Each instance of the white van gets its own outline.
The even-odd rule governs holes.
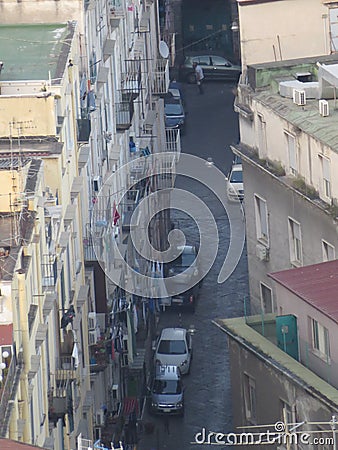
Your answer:
[[[167,365],[176,366],[179,368],[182,375],[189,373],[192,356],[192,339],[191,334],[189,334],[185,328],[164,328],[162,331],[154,348],[155,352],[154,357],[154,361],[155,365]]]

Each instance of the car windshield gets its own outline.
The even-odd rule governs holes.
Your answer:
[[[165,114],[168,116],[174,116],[181,115],[183,114],[183,110],[181,105],[179,102],[175,103],[174,102],[172,103],[166,103],[165,106]]]
[[[155,380],[153,388],[153,393],[158,394],[180,394],[182,391],[182,386],[180,380]]]
[[[186,353],[186,344],[184,340],[161,340],[157,351],[159,354],[178,355],[182,355]]]
[[[182,272],[186,270],[188,268],[192,266],[196,258],[196,255],[192,252],[183,252],[179,257],[172,261],[170,265],[170,271],[169,273],[173,274],[173,273],[177,274]]]
[[[243,175],[242,171],[238,170],[240,171],[234,171],[231,173],[230,180],[231,183],[242,183],[243,181]]]

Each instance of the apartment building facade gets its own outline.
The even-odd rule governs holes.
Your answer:
[[[37,62],[24,61],[17,76],[14,50],[12,60],[7,54],[0,77],[2,102],[10,104],[8,119],[3,120],[4,157],[11,153],[13,141],[18,154],[28,151],[29,157],[43,159],[43,190],[46,203],[45,216],[48,246],[59,251],[63,262],[55,279],[55,288],[48,286],[48,308],[55,305],[61,320],[59,366],[54,372],[54,390],[49,390],[49,434],[41,434],[37,440],[52,448],[75,448],[77,435],[93,440],[104,437],[112,441],[121,439],[132,411],[142,414],[144,378],[142,357],[144,350],[135,346],[136,298],[125,290],[125,273],[121,270],[120,257],[111,255],[114,244],[131,264],[135,263],[133,251],[127,254],[131,215],[141,198],[152,190],[168,186],[168,181],[153,175],[153,155],[165,151],[174,152],[167,158],[158,160],[173,176],[176,156],[180,151],[180,135],[176,130],[164,130],[163,97],[169,86],[169,62],[160,51],[161,32],[158,20],[158,3],[153,1],[129,3],[117,0],[108,2],[42,2],[37,12],[35,2],[25,2],[17,8],[11,1],[3,3],[7,25],[3,28],[3,35],[10,29],[26,39],[35,26],[26,24],[28,16],[41,34],[35,40],[41,44],[43,32],[49,32],[45,39],[46,44],[58,42],[52,53],[55,61],[45,61],[50,70],[27,83],[29,87],[24,90],[21,76],[29,80],[28,67],[37,67]],[[9,116],[11,111],[25,107],[22,113],[31,118],[31,102],[36,102],[34,126],[16,118],[14,142]],[[153,240],[160,244],[168,217],[163,218],[160,229],[153,223]],[[62,31],[67,27],[73,29],[72,42],[66,41]],[[22,145],[21,137],[29,134],[34,149]],[[135,141],[137,152],[132,155],[129,150],[130,137]],[[61,21],[55,26],[40,25],[50,22],[50,16]],[[30,434],[17,436],[26,442],[35,442]],[[151,157],[138,159],[146,148]],[[37,145],[51,141],[51,149]],[[16,436],[14,429],[8,429],[7,436]],[[59,334],[53,328],[47,335]],[[53,66],[57,58],[57,75]],[[126,162],[128,167],[119,170]]]
[[[79,51],[75,37],[76,24],[70,23],[53,25],[11,26],[12,44],[8,46],[1,78],[1,106],[3,111],[1,123],[1,161],[8,164],[4,167],[4,192],[9,192],[7,202],[2,209],[2,214],[10,224],[4,231],[3,242],[10,241],[3,262],[5,267],[12,262],[12,273],[7,275],[9,283],[6,295],[6,310],[11,311],[12,317],[4,318],[4,323],[13,322],[13,354],[18,355],[17,366],[21,371],[20,380],[11,384],[7,372],[2,399],[11,401],[3,404],[2,416],[3,422],[2,435],[51,448],[74,447],[76,434],[81,427],[91,430],[91,406],[87,398],[90,387],[87,320],[87,299],[84,274],[81,221],[81,213],[76,186],[82,181],[77,178],[77,133],[75,103],[78,76],[73,70],[73,62]],[[24,36],[31,50],[20,57],[20,36]],[[6,36],[9,28],[4,26],[1,31]],[[7,282],[3,272],[2,284]],[[16,372],[12,371],[12,382]],[[22,66],[15,63],[20,59]]]
[[[289,0],[266,0],[262,1],[248,0],[237,0],[240,47],[242,65],[244,75],[248,65],[277,61],[324,55],[328,55],[337,51],[337,34],[335,29],[337,18],[337,7],[336,2],[328,0],[299,0],[295,1]],[[299,19],[306,16],[305,21]]]
[[[275,310],[271,283],[266,274],[288,268],[317,263],[335,258],[335,249],[337,245],[335,199],[337,194],[333,172],[336,159],[336,149],[334,119],[335,112],[330,93],[326,89],[326,72],[334,70],[335,55],[323,58],[292,60],[287,62],[255,65],[248,68],[249,84],[239,84],[239,95],[235,107],[239,113],[241,143],[233,148],[243,156],[249,276],[253,312],[270,312]],[[305,104],[300,105],[298,99],[293,97],[294,88],[298,93],[298,88],[307,90]],[[300,77],[306,72],[313,81],[305,82],[297,80],[297,73]],[[322,106],[324,100],[324,105],[330,105],[329,116],[323,115]]]
[[[337,373],[337,362],[338,356],[334,345],[337,327],[335,301],[337,260],[320,263],[268,274],[276,286],[276,301],[280,316],[290,314],[294,317],[298,350],[298,360],[337,389],[338,384]],[[289,341],[287,334],[285,342]]]
[[[277,345],[277,323],[275,314],[268,314],[264,316],[254,316],[230,319],[219,319],[214,322],[227,336],[229,351],[234,431],[229,443],[240,442],[248,446],[253,443],[257,448],[286,449],[292,448],[303,449],[328,449],[333,447],[335,441],[338,392],[336,388],[299,362]]]

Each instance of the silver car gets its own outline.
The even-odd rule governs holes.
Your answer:
[[[155,374],[150,388],[151,398],[150,413],[171,414],[184,415],[184,390],[181,378],[180,370],[175,366],[167,365],[169,366],[161,365],[157,365],[155,369]]]
[[[209,54],[205,54],[201,55],[195,55],[187,56],[180,68],[180,79],[189,83],[196,83],[195,72],[192,65],[195,62],[202,67],[205,80],[229,80],[237,82],[241,72],[241,67],[234,64],[222,56]]]
[[[155,351],[154,356],[154,361],[155,365],[173,365],[178,367],[182,375],[190,373],[190,368],[192,356],[192,339],[191,334],[189,334],[185,328],[164,328],[162,331],[154,348]]]

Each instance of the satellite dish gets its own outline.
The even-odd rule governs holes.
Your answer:
[[[168,58],[169,54],[169,49],[167,45],[164,41],[160,41],[159,46],[159,52],[162,58]]]

